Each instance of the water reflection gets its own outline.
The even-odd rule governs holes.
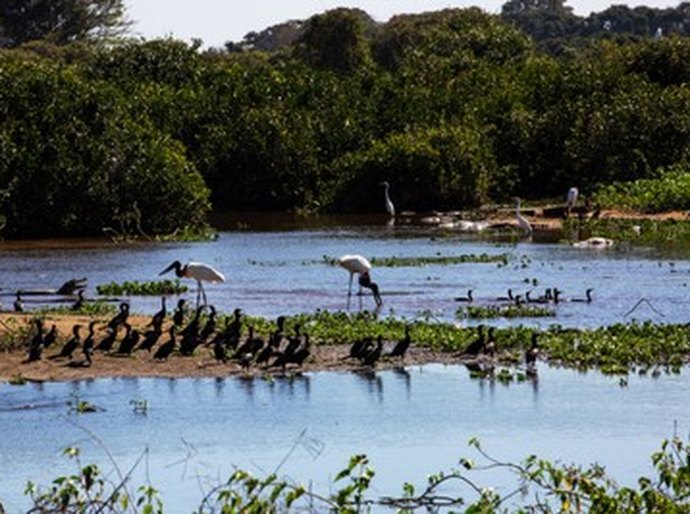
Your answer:
[[[120,460],[133,463],[147,447],[147,472],[167,503],[176,505],[176,510],[191,510],[196,506],[198,485],[222,481],[236,465],[245,469],[279,470],[299,481],[313,479],[316,488],[324,490],[326,477],[334,475],[353,453],[368,453],[377,472],[376,494],[397,492],[404,481],[424,482],[424,476],[455,465],[460,443],[477,436],[491,452],[505,460],[519,460],[532,453],[585,464],[597,459],[622,483],[629,483],[648,467],[648,457],[677,422],[679,431],[686,432],[690,426],[690,415],[685,406],[690,387],[688,377],[662,374],[655,380],[632,373],[628,388],[619,387],[616,379],[597,374],[549,368],[540,364],[538,380],[503,384],[491,379],[470,379],[467,370],[459,366],[432,365],[353,373],[309,373],[288,375],[270,380],[259,378],[97,380],[89,382],[33,384],[18,388],[0,384],[0,455],[17,465],[0,469],[0,490],[10,512],[22,510],[22,491],[26,478],[46,483],[59,473],[74,471],[58,457],[63,447],[78,442],[87,461],[100,460],[94,444],[77,425],[83,424]],[[103,411],[79,417],[68,414],[67,402],[76,391],[82,399],[103,407]],[[147,416],[134,415],[130,399],[148,400]],[[52,437],[45,437],[46,419],[50,420]],[[400,463],[415,462],[414,471]],[[146,479],[142,471],[135,484]],[[640,449],[631,455],[630,446]]]

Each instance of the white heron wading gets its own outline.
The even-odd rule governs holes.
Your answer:
[[[348,292],[348,307],[351,293],[353,278],[355,274],[359,274],[358,282],[360,289],[360,295],[362,291],[362,287],[366,287],[372,291],[377,307],[379,307],[383,304],[379,291],[378,285],[372,281],[370,276],[371,264],[365,257],[356,254],[354,255],[343,255],[339,260],[339,264],[350,273],[349,287]]]
[[[223,274],[211,266],[200,262],[190,262],[184,265],[181,264],[180,261],[174,261],[158,275],[162,275],[172,270],[174,270],[177,277],[182,278],[191,278],[196,280],[198,285],[197,292],[197,307],[199,306],[200,300],[200,296],[203,295],[204,305],[207,305],[207,300],[205,292],[203,288],[203,282],[217,283],[221,282],[225,282],[225,278]]]

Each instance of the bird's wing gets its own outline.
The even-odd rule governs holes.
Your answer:
[[[369,261],[364,257],[360,255],[346,255],[342,256],[339,260],[340,265],[352,273],[365,273],[371,270],[371,265]]]
[[[210,282],[225,282],[225,278],[223,274],[211,266],[200,262],[189,262],[186,267],[186,276],[199,280]]]

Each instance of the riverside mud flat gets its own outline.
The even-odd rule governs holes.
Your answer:
[[[82,380],[116,377],[222,377],[240,374],[247,375],[282,374],[282,368],[266,368],[253,366],[244,370],[238,361],[229,360],[225,363],[215,361],[211,346],[201,346],[189,357],[174,354],[164,361],[153,360],[154,349],[169,337],[165,331],[151,353],[140,349],[127,356],[120,356],[95,352],[91,366],[78,366],[84,358],[80,347],[75,351],[71,360],[65,358],[51,359],[51,356],[59,354],[62,344],[70,334],[73,324],[82,324],[82,341],[87,331],[86,327],[92,318],[78,315],[45,316],[45,323],[48,328],[55,323],[60,334],[59,342],[44,350],[41,361],[27,363],[27,350],[23,349],[0,353],[0,381],[11,381],[19,378],[35,382]],[[369,369],[348,358],[349,345],[319,344],[312,345],[310,358],[300,367],[288,366],[287,372],[303,372],[329,370],[342,371]],[[389,369],[404,365],[455,362],[459,361],[449,354],[411,346],[404,359],[384,357],[396,341],[387,341],[384,346],[384,356],[376,365],[376,369]],[[32,316],[28,314],[2,313],[0,317],[0,334],[30,325]],[[143,331],[151,317],[131,315],[129,321],[133,327]],[[97,330],[105,327],[108,318],[103,318],[97,326]],[[102,329],[97,338],[97,342],[106,334]],[[29,341],[36,330],[32,330],[27,337]]]

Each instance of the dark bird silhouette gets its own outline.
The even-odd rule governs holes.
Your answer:
[[[85,358],[85,361],[90,365],[92,362],[92,358],[94,347],[95,333],[95,329],[96,321],[92,320],[88,326],[88,335],[84,340],[82,344],[82,352]]]
[[[242,317],[243,314],[241,308],[236,308],[233,313],[234,315],[232,322],[228,325],[224,331],[225,335],[225,342],[228,350],[233,350],[238,347],[241,336],[243,322]]]
[[[125,302],[122,302],[119,307],[119,312],[108,322],[107,327],[116,330],[122,325],[126,324],[129,314],[129,304]]]
[[[71,309],[71,310],[76,311],[78,311],[82,309],[85,304],[86,300],[84,296],[86,290],[82,289],[78,289],[78,297],[76,301],[72,304]]]
[[[403,339],[398,342],[390,352],[389,355],[391,357],[397,357],[404,358],[405,355],[411,343],[410,326],[406,325]]]
[[[298,367],[301,367],[303,364],[309,357],[311,353],[310,348],[310,342],[309,335],[307,332],[304,336],[304,342],[302,346],[289,358],[289,363],[294,364]]]
[[[571,301],[574,302],[590,303],[592,302],[592,298],[591,294],[593,290],[593,288],[588,288],[585,293],[585,298],[572,298]]]
[[[487,338],[483,350],[484,354],[491,358],[494,357],[497,350],[497,344],[494,335],[494,329],[492,325],[488,330]]]
[[[377,338],[376,346],[370,350],[361,357],[361,364],[365,366],[369,366],[374,367],[381,356],[383,348],[383,339],[380,334]]]
[[[466,297],[455,297],[454,300],[458,302],[464,302],[469,303],[473,302],[473,294],[472,296],[473,290],[469,289]]]
[[[254,328],[251,324],[249,327],[249,333],[245,342],[237,349],[232,358],[236,360],[246,360],[247,356],[251,356],[250,360],[257,356],[263,346],[264,346],[265,342],[262,337],[254,337]]]
[[[154,346],[162,334],[162,330],[160,326],[156,324],[152,329],[145,332],[142,341],[139,345],[135,350],[145,350],[150,353],[151,350]]]
[[[37,332],[32,339],[29,344],[28,353],[28,362],[34,362],[40,360],[44,346],[43,325],[43,321],[38,318],[35,321]]]
[[[532,335],[531,346],[526,352],[525,357],[525,364],[529,367],[535,367],[539,354],[538,338],[539,334],[535,331]]]
[[[169,331],[170,336],[168,340],[160,345],[160,346],[154,354],[153,358],[157,360],[164,360],[168,358],[173,352],[175,350],[176,342],[175,333],[176,329],[174,324],[170,326]]]
[[[17,312],[24,312],[24,306],[21,300],[21,295],[19,291],[17,291],[16,294],[16,298],[13,304],[14,311]]]
[[[121,355],[130,355],[133,350],[137,344],[140,338],[140,333],[129,324],[125,323],[126,332],[121,341],[116,354]]]
[[[204,307],[202,306],[197,308],[194,318],[181,331],[182,338],[180,342],[180,354],[184,356],[191,356],[201,343],[199,336],[200,316]]]
[[[78,324],[74,324],[72,331],[72,336],[63,346],[59,354],[52,356],[51,355],[51,359],[56,358],[60,358],[65,357],[71,360],[73,353],[79,346],[81,341],[79,332],[82,326]]]
[[[278,353],[278,350],[280,341],[273,337],[272,333],[267,343],[259,352],[256,357],[255,362],[256,366],[263,365],[268,365],[269,360]]]
[[[48,348],[53,344],[54,344],[57,339],[57,328],[55,324],[54,323],[51,327],[50,331],[47,333],[43,339],[43,346],[44,348]]]
[[[288,338],[289,340],[288,344],[285,349],[283,353],[290,355],[294,354],[300,346],[302,342],[301,333],[301,324],[296,324],[294,328],[295,332],[294,336]]]
[[[174,311],[173,318],[173,322],[176,327],[180,326],[184,323],[185,311],[185,307],[186,299],[179,299],[177,305],[176,309]]]
[[[507,292],[507,296],[501,297],[499,297],[495,300],[500,301],[514,302],[514,297],[512,291],[512,289],[508,289]]]
[[[156,329],[156,326],[159,330],[162,330],[162,326],[164,321],[167,314],[166,303],[166,297],[162,295],[161,300],[161,309],[154,314],[149,325]]]
[[[95,348],[95,350],[104,352],[108,352],[112,349],[117,337],[117,329],[112,329],[114,328],[107,327],[108,334],[101,340]]]
[[[81,278],[74,278],[69,280],[62,284],[60,288],[56,290],[56,294],[61,295],[72,295],[76,290],[85,288],[87,284],[87,277]]]
[[[216,310],[214,306],[209,305],[210,313],[206,322],[199,335],[199,339],[202,344],[206,342],[211,335],[215,332],[217,323],[216,322]]]
[[[213,352],[215,360],[223,363],[227,363],[227,354],[225,344],[223,338],[218,338],[218,337],[214,339],[213,346]]]
[[[373,347],[373,339],[370,337],[366,337],[354,341],[351,346],[348,355],[343,358],[344,360],[352,358],[353,359],[359,359]]]
[[[477,356],[484,350],[485,342],[484,327],[485,326],[481,324],[477,326],[477,338],[468,345],[462,353],[462,355]]]

